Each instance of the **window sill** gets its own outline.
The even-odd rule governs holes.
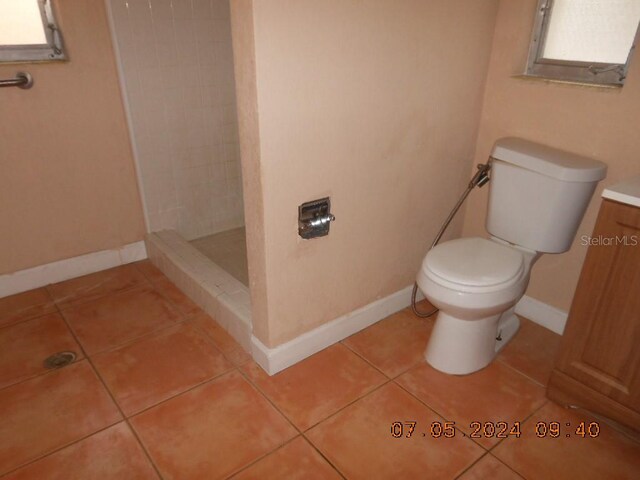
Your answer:
[[[511,78],[528,81],[552,84],[568,85],[572,86],[596,89],[598,90],[619,91],[624,85],[612,84],[601,84],[597,83],[583,82],[576,80],[568,80],[525,74],[520,74],[518,75],[512,75]]]

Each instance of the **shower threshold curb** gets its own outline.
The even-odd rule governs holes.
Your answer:
[[[250,294],[248,288],[195,248],[179,234],[172,230],[165,230],[146,235],[145,241],[149,259],[158,268],[181,290],[194,302],[207,313],[239,343],[246,352],[252,353],[252,323]]]

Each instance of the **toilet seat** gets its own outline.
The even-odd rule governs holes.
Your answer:
[[[471,237],[452,240],[439,245],[430,250],[426,256],[422,265],[423,273],[436,283],[454,290],[470,293],[486,293],[504,289],[511,286],[523,277],[525,269],[524,255],[516,249],[483,238]]]

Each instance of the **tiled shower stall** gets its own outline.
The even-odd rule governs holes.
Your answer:
[[[149,257],[175,283],[235,337],[246,349],[250,349],[251,315],[244,228],[243,203],[229,0],[107,0],[123,95],[136,161],[148,232],[146,243]]]
[[[168,229],[177,230],[187,241],[244,225],[243,212],[229,7],[229,0],[109,0],[114,34],[140,176],[149,230],[153,232]]]

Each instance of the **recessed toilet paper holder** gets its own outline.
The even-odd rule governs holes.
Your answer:
[[[335,216],[330,212],[331,206],[330,197],[323,198],[304,203],[298,207],[298,232],[301,237],[305,239],[310,239],[328,235],[330,230],[330,223],[335,220]]]

